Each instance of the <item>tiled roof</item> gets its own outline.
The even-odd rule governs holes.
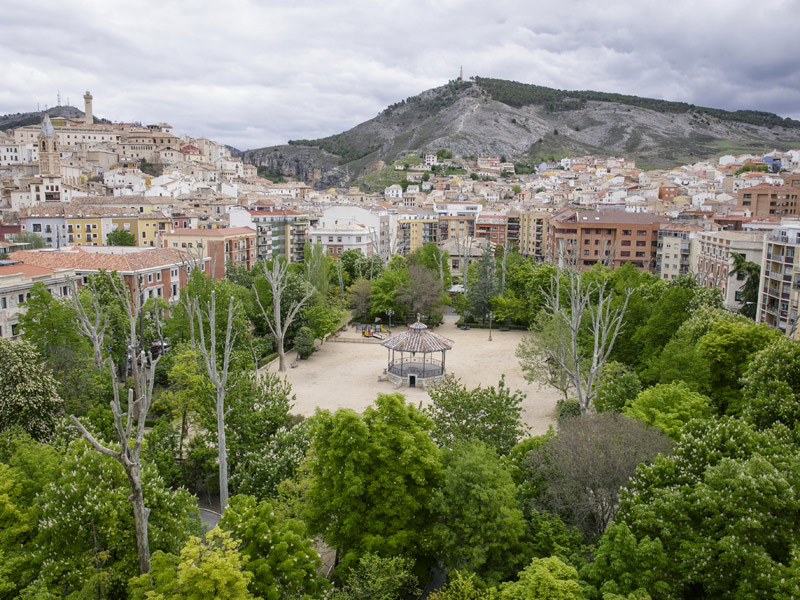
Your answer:
[[[54,273],[56,269],[22,263],[17,264],[0,266],[0,277],[15,275],[19,274],[28,277],[34,277],[42,275],[48,275]]]
[[[249,227],[231,227],[229,228],[207,229],[199,229],[181,228],[175,229],[163,235],[166,236],[186,236],[217,237],[222,238],[230,236],[245,235],[255,235],[255,230]]]
[[[422,323],[418,322],[409,326],[408,331],[397,334],[381,343],[382,346],[392,350],[403,352],[416,352],[429,353],[452,349],[454,342],[440,335],[427,330],[427,326]]]
[[[54,269],[59,268],[75,269],[79,271],[97,271],[101,269],[126,273],[174,265],[182,262],[183,258],[188,258],[185,254],[176,249],[165,248],[119,253],[108,253],[92,252],[80,247],[72,247],[62,250],[24,250],[13,253],[10,258],[21,261],[27,264]]]

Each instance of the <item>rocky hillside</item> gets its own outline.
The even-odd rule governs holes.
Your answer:
[[[0,130],[4,131],[23,126],[41,123],[44,117],[45,111],[33,112],[10,114],[0,116]],[[48,109],[46,112],[51,118],[60,117],[75,119],[84,117],[84,112],[75,107],[69,106],[57,106]],[[95,122],[99,121],[95,116]]]
[[[295,140],[286,145],[243,152],[244,159],[286,176],[300,177],[320,188],[351,183],[380,165],[390,162],[408,151],[447,148],[456,154],[504,156],[511,160],[534,160],[578,154],[615,155],[634,158],[642,167],[665,168],[727,153],[759,152],[800,146],[800,122],[759,111],[726,111],[683,103],[596,92],[572,92],[501,80],[478,78],[473,82],[454,81],[392,105],[376,117],[345,132],[316,140]]]

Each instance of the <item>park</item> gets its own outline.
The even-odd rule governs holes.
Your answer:
[[[359,331],[350,326],[337,337],[331,337],[307,360],[297,361],[297,366],[284,372],[296,396],[294,411],[305,416],[313,415],[317,408],[334,411],[341,408],[349,408],[360,412],[374,402],[378,394],[400,392],[413,404],[426,406],[431,399],[423,387],[398,387],[389,380],[379,381],[387,366],[387,351],[375,340],[363,337]],[[456,326],[457,314],[446,314],[442,325],[435,328],[435,332],[455,342],[453,349],[447,353],[447,374],[459,380],[468,388],[496,385],[503,374],[508,388],[521,390],[526,395],[522,415],[524,423],[530,427],[533,434],[543,434],[555,420],[556,404],[560,397],[558,390],[525,381],[521,368],[514,354],[517,346],[527,331],[493,331],[489,342],[489,330],[475,328],[463,330]],[[392,336],[404,331],[406,326],[394,326]],[[275,360],[268,369],[277,372],[278,366]]]

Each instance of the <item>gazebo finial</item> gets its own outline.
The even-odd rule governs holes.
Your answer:
[[[417,316],[417,323],[420,323],[421,321],[421,313],[418,312],[416,316]]]

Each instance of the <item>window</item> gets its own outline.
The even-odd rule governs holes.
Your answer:
[[[0,308],[5,309],[7,308],[7,302],[6,297],[2,297],[1,299],[0,297]]]
[[[632,230],[622,230],[622,235],[624,235],[628,236],[632,235]]]
[[[630,257],[630,251],[621,251],[620,254],[623,257]]]
[[[20,293],[19,295],[18,293],[18,304],[22,304],[23,303],[25,299],[24,294]]]
[[[637,240],[636,242],[636,246],[639,247],[641,247],[646,246],[646,241],[641,240]]]
[[[153,276],[152,274],[148,274],[148,283],[152,283],[153,281]]]
[[[42,231],[42,227],[40,223],[34,223],[33,226],[32,231],[35,232],[39,233]]]
[[[631,241],[629,240],[622,240],[621,242],[621,246],[631,246]]]
[[[161,281],[162,277],[162,275],[160,271],[156,273],[156,279],[157,281]]]
[[[645,230],[637,230],[637,236],[645,236],[647,235],[647,231]]]
[[[645,256],[645,252],[636,252],[636,257],[640,258]]]

